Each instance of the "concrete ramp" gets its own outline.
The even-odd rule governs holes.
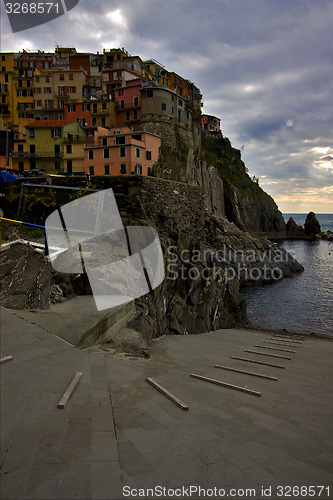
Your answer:
[[[52,305],[50,310],[12,310],[13,313],[29,322],[37,325],[49,332],[78,348],[86,348],[96,344],[101,344],[111,339],[120,329],[125,327],[134,314],[135,310],[134,301],[102,311],[97,311],[95,302],[92,296],[80,296],[62,303]]]

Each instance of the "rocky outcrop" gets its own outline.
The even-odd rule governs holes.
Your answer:
[[[124,225],[147,225],[155,228],[159,235],[164,254],[166,275],[162,284],[152,292],[135,301],[136,313],[127,326],[129,329],[119,336],[119,342],[128,342],[133,336],[133,330],[140,333],[136,341],[139,351],[154,338],[167,334],[195,334],[223,328],[246,324],[246,304],[239,291],[241,286],[272,283],[302,270],[301,266],[287,253],[271,242],[253,237],[219,215],[209,213],[206,206],[204,188],[177,182],[140,176],[92,177],[92,185],[97,188],[113,188]],[[2,253],[0,271],[3,276],[1,294],[7,307],[47,308],[52,300],[52,288],[58,300],[69,298],[76,294],[89,293],[86,275],[65,275],[53,272],[50,264],[28,247],[22,250],[21,246]],[[23,299],[23,292],[28,289],[28,300]]]
[[[309,237],[313,238],[322,231],[321,230],[320,224],[314,212],[309,212],[309,214],[308,214],[304,225],[305,235]]]
[[[303,227],[296,224],[296,223],[293,218],[290,217],[286,225],[287,237],[294,238],[300,238],[305,236],[305,231]]]

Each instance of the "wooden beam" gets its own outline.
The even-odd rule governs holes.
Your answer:
[[[296,353],[296,351],[287,349],[276,348],[274,347],[258,345],[254,345],[254,347],[259,347],[265,349],[273,350],[283,352]]]
[[[280,338],[293,340],[293,339],[301,341],[303,341],[305,340],[304,337],[297,336],[291,335],[282,335],[274,334],[273,337],[277,337]]]
[[[287,347],[299,348],[301,346],[297,345],[288,343],[275,342],[267,341],[264,340],[261,342],[266,343],[267,343],[271,345],[275,345]]]
[[[76,374],[70,383],[61,399],[58,404],[57,407],[61,409],[64,409],[67,404],[69,399],[74,391],[80,380],[82,376],[82,372],[77,372]]]
[[[272,354],[260,352],[259,351],[247,350],[245,348],[244,352],[253,353],[255,354],[267,356],[277,358],[289,360],[293,359],[292,358],[284,356]]]
[[[266,337],[270,340],[281,341],[290,343],[301,344],[304,342],[300,340],[285,339],[287,338],[281,337],[276,338],[272,337]]]
[[[223,387],[228,388],[242,392],[246,393],[251,395],[260,397],[262,393],[255,391],[251,390],[244,387],[242,387],[230,384],[217,380],[195,374],[191,374],[190,377],[218,385]]]
[[[13,360],[13,356],[7,356],[0,359],[0,364],[4,364]]]
[[[233,356],[231,356],[231,359],[241,360],[242,361],[249,362],[262,365],[274,367],[278,368],[285,369],[285,366],[273,364],[265,362],[261,362],[256,360],[245,358]]]
[[[250,375],[267,379],[276,381],[279,380],[275,377],[270,376],[256,373],[242,370],[237,369],[229,367],[218,365],[214,365],[215,368],[223,369],[226,370],[243,374]]]
[[[188,410],[190,408],[189,407],[159,384],[152,379],[150,378],[146,378],[146,381],[175,404],[177,406],[184,411]]]

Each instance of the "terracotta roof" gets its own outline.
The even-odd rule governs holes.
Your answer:
[[[62,127],[71,123],[76,123],[76,120],[71,119],[69,120],[36,120],[30,123],[25,127],[30,128],[41,128],[46,127],[50,128],[57,127]]]

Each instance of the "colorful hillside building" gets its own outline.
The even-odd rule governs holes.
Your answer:
[[[94,145],[88,145],[85,149],[85,153],[84,166],[86,174],[97,175],[141,174],[146,176],[152,174],[154,166],[158,163],[161,144],[161,138],[155,134],[144,131],[133,131],[130,127],[116,128],[110,130],[98,127],[94,135]]]
[[[27,137],[26,139],[27,149],[30,165],[30,170],[36,169],[48,172],[68,173],[83,172],[84,147],[86,142],[86,136],[84,131],[77,121],[51,120],[37,120],[27,125]]]
[[[201,118],[201,123],[202,129],[204,133],[209,135],[210,134],[215,135],[219,134],[221,130],[220,127],[220,118],[218,118],[212,115],[203,114]]]

